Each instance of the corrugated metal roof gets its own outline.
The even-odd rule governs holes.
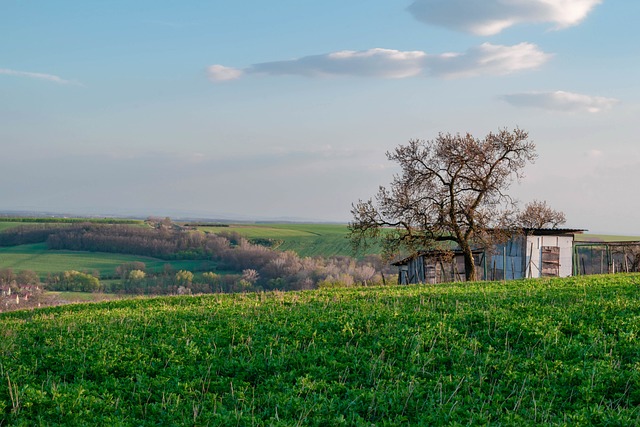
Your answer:
[[[584,229],[561,228],[525,228],[521,229],[527,234],[532,235],[554,235],[581,234],[588,230]]]

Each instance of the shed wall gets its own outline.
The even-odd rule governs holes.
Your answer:
[[[517,236],[512,238],[504,244],[498,244],[491,252],[487,275],[490,280],[507,280],[524,278],[526,273],[525,266],[524,236]]]
[[[525,277],[535,278],[542,277],[542,263],[543,259],[542,252],[543,247],[559,247],[559,264],[558,277],[568,277],[572,275],[573,265],[573,236],[557,236],[551,235],[549,236],[527,236],[526,245],[526,258]]]

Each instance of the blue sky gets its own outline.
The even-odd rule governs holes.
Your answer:
[[[39,210],[80,214],[188,215],[214,218],[349,221],[351,203],[374,196],[379,185],[387,185],[396,169],[384,153],[413,138],[432,139],[440,132],[470,132],[479,137],[501,128],[523,127],[537,145],[539,160],[525,169],[525,179],[510,190],[523,203],[537,198],[566,213],[569,226],[600,232],[640,235],[639,213],[640,151],[636,131],[640,108],[639,2],[628,0],[434,0],[216,1],[36,1],[0,0],[0,142],[3,152],[0,173],[0,210]]]

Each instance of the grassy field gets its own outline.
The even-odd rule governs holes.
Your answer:
[[[126,300],[0,314],[0,425],[116,425],[123,426],[170,425],[309,426],[483,425],[639,425],[640,416],[640,275],[614,275],[561,279],[403,287],[330,289],[297,293],[242,294]]]
[[[282,251],[293,250],[301,256],[354,256],[348,236],[349,231],[346,224],[312,224],[290,223],[270,223],[266,224],[230,224],[224,227],[197,227],[201,230],[214,233],[236,232],[248,239],[271,239],[278,242],[276,249]],[[380,248],[372,248],[369,253],[380,253]]]
[[[61,272],[67,270],[90,271],[97,270],[103,278],[114,276],[116,267],[122,264],[137,261],[144,262],[148,272],[161,272],[167,264],[172,266],[176,270],[188,270],[192,271],[215,270],[215,265],[214,261],[198,260],[167,261],[154,258],[132,255],[92,252],[66,251],[55,251],[47,250],[45,243],[0,248],[0,268],[10,268],[15,271],[26,270],[33,270],[43,278],[49,273]]]
[[[1,231],[15,227],[22,225],[24,225],[24,224],[13,222],[0,221],[0,231]]]
[[[577,234],[575,237],[576,242],[621,242],[640,241],[640,236],[628,236],[614,235],[592,234]]]

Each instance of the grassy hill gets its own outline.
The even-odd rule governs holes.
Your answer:
[[[219,233],[235,232],[247,238],[258,242],[270,240],[275,249],[283,251],[291,250],[303,257],[308,256],[354,256],[348,236],[349,231],[346,224],[314,224],[292,223],[265,223],[263,224],[226,224],[222,227],[218,226],[199,226],[198,229],[208,232]],[[380,253],[380,248],[374,247],[367,252],[372,253]]]
[[[640,413],[640,274],[506,282],[375,288],[353,288],[284,293],[218,295],[127,300],[0,314],[0,425],[226,425],[255,426],[486,425],[639,425]]]

